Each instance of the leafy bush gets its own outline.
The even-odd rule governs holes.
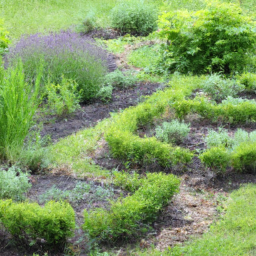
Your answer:
[[[25,76],[23,71],[23,67],[21,61],[13,69],[9,68],[1,78],[0,99],[0,157],[10,160],[14,160],[19,155],[26,137],[33,123],[33,118],[40,102],[38,98],[41,75],[41,69],[37,70],[38,74],[35,79],[35,85],[27,84],[25,81]]]
[[[232,165],[235,169],[240,171],[243,172],[251,172],[255,173],[256,169],[256,144],[251,142],[252,143],[244,142],[246,143],[241,143],[240,145],[236,147],[232,155]]]
[[[230,96],[234,97],[235,96],[244,89],[244,86],[238,83],[234,80],[228,79],[222,79],[220,75],[216,74],[213,74],[204,82],[202,87],[203,91],[209,95],[212,99],[216,101],[220,101]]]
[[[187,163],[191,161],[193,154],[188,150],[178,147],[172,147],[171,145],[158,141],[155,137],[147,138],[142,138],[133,135],[129,132],[124,132],[117,130],[113,130],[107,135],[106,139],[110,147],[112,153],[114,157],[122,159],[126,159],[130,160],[134,162],[145,163],[151,163],[158,162],[160,165],[165,166],[175,165],[179,163]]]
[[[20,169],[13,166],[6,171],[4,170],[0,170],[0,199],[5,199],[22,200],[25,198],[24,195],[31,187],[31,185],[27,176],[27,174],[23,173]]]
[[[235,105],[231,104],[233,103],[226,102],[223,104],[219,104],[217,105],[209,101],[203,97],[198,97],[193,100],[181,100],[176,102],[171,105],[176,111],[177,118],[183,119],[187,114],[192,113],[199,113],[202,117],[207,118],[213,121],[219,120],[225,121],[231,123],[244,123],[248,121],[252,121],[256,119],[256,102],[253,100],[248,101],[244,101]]]
[[[234,142],[234,141],[229,135],[226,129],[219,128],[218,133],[217,131],[211,130],[209,131],[207,136],[205,140],[206,144],[207,142],[207,147],[209,148],[222,146],[227,147],[229,148],[233,146]]]
[[[188,136],[190,129],[190,125],[183,122],[179,122],[178,120],[174,120],[169,123],[170,122],[165,122],[161,125],[163,126],[158,126],[156,129],[156,137],[162,141],[168,143],[180,143]]]
[[[160,173],[149,173],[145,179],[143,179],[142,185],[134,194],[111,204],[111,208],[107,211],[103,209],[99,208],[88,213],[87,211],[84,212],[85,220],[83,227],[84,230],[89,233],[92,238],[96,237],[100,239],[114,241],[122,236],[136,234],[140,226],[140,222],[152,222],[161,208],[168,203],[168,202],[173,195],[178,192],[179,183],[180,183],[179,179],[172,175],[167,175]]]
[[[4,20],[0,19],[0,55],[2,55],[5,51],[8,46],[8,45],[10,42],[10,40],[8,38],[8,33],[3,27],[3,21]]]
[[[138,173],[134,172],[131,174],[124,172],[115,172],[114,175],[114,181],[115,185],[121,187],[121,188],[131,192],[135,192],[142,184],[143,183],[143,179],[140,179],[140,175]]]
[[[243,73],[242,75],[238,77],[238,81],[245,86],[246,89],[250,91],[256,92],[256,74],[251,73],[247,72],[248,73]]]
[[[36,76],[36,71],[39,64],[43,62],[43,84],[47,84],[49,82],[56,84],[60,84],[63,76],[67,79],[71,79],[77,82],[78,86],[78,90],[82,90],[82,99],[85,101],[93,97],[95,97],[100,88],[102,78],[103,78],[107,71],[107,53],[103,50],[95,45],[92,41],[85,37],[82,37],[75,33],[69,31],[57,33],[52,33],[49,35],[44,35],[38,34],[22,37],[18,43],[9,49],[9,52],[6,56],[6,63],[11,66],[15,64],[18,58],[21,58],[24,66],[24,70],[26,77],[29,81],[34,81]]]
[[[63,76],[62,79],[61,83],[56,85],[52,83],[48,83],[45,87],[45,91],[47,95],[47,104],[46,108],[49,110],[50,114],[56,114],[59,116],[64,116],[74,112],[75,111],[79,108],[80,108],[79,102],[81,97],[81,92],[78,91],[78,85],[74,80],[70,79],[65,79]]]
[[[253,18],[247,15],[243,15],[241,8],[237,5],[230,3],[221,3],[217,1],[213,1],[208,4],[206,9],[200,11],[194,12],[183,11],[165,12],[159,17],[160,36],[167,38],[169,42],[164,50],[163,61],[170,71],[178,71],[184,73],[190,72],[195,73],[222,72],[226,74],[237,72],[243,72],[244,68],[249,61],[249,57],[254,51],[256,36],[254,31],[255,23]]]
[[[127,88],[133,86],[137,83],[138,80],[137,79],[134,75],[130,74],[128,74],[124,75],[123,72],[118,69],[106,75],[104,79],[104,85],[107,85],[119,88]]]
[[[122,34],[127,33],[135,35],[140,35],[145,36],[156,30],[157,26],[157,13],[155,5],[151,5],[142,0],[130,0],[128,1],[122,1],[113,8],[111,16],[112,23],[112,27],[119,30]]]
[[[73,208],[66,202],[55,202],[51,201],[47,203],[42,207],[36,203],[30,203],[26,202],[22,203],[15,203],[10,200],[0,200],[0,222],[12,236],[16,241],[27,244],[34,244],[38,238],[46,240],[49,245],[54,246],[58,245],[63,246],[67,238],[72,236],[75,225],[75,214]]]
[[[229,153],[225,147],[221,146],[217,147],[213,147],[208,150],[200,155],[199,157],[206,167],[211,168],[213,171],[218,172],[225,172],[231,161],[230,153]]]
[[[244,102],[253,102],[247,99],[239,98],[234,98],[230,96],[228,96],[224,101],[223,99],[221,103],[222,107],[224,105],[237,105]]]
[[[77,27],[78,32],[85,34],[92,32],[93,30],[97,28],[97,24],[95,20],[95,18],[88,16],[87,16],[83,22],[82,23],[82,24]]]
[[[100,88],[99,92],[97,93],[97,97],[101,99],[104,102],[109,102],[111,100],[112,96],[113,86],[111,85],[107,85],[109,86],[104,86]]]

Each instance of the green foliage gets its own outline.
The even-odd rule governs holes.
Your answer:
[[[190,124],[187,124],[183,122],[179,122],[178,120],[173,120],[170,122],[165,122],[161,125],[163,126],[158,126],[156,129],[156,137],[160,140],[167,143],[180,143],[188,136],[190,129]]]
[[[248,15],[243,15],[241,8],[237,5],[229,3],[221,3],[218,1],[213,1],[208,4],[206,9],[195,12],[181,11],[165,12],[159,17],[160,36],[167,39],[170,44],[166,46],[163,57],[163,61],[168,69],[172,71],[178,71],[184,73],[192,72],[196,74],[200,73],[221,72],[228,74],[236,72],[243,72],[244,68],[249,62],[249,57],[254,51],[256,36],[254,29],[255,25],[253,18]]]
[[[149,68],[152,66],[157,65],[158,62],[161,55],[160,54],[160,48],[159,44],[156,44],[152,46],[145,45],[147,46],[143,46],[133,51],[128,55],[127,60],[128,58],[128,63],[136,67],[143,68]]]
[[[96,29],[98,27],[94,17],[89,15],[87,15],[87,17],[83,20],[82,24],[77,27],[78,32],[85,34],[89,33]]]
[[[171,105],[176,111],[177,118],[183,119],[187,114],[192,113],[199,113],[202,117],[207,118],[213,121],[220,120],[225,122],[234,123],[244,123],[250,121],[256,120],[256,102],[252,100],[248,101],[243,101],[234,105],[228,101],[223,104],[218,104],[218,105],[208,101],[205,97],[198,97],[193,100],[184,100],[178,101]]]
[[[230,155],[226,148],[222,146],[218,146],[220,147],[212,147],[208,150],[199,156],[200,160],[204,163],[205,166],[212,169],[213,171],[218,172],[225,172],[227,167],[229,166],[231,160]]]
[[[218,132],[211,129],[208,133],[207,138],[206,136],[205,141],[206,143],[208,148],[217,147],[222,146],[227,147],[229,148],[233,146],[234,142],[234,141],[229,135],[227,131],[227,130],[220,128],[219,127]]]
[[[79,102],[81,98],[81,92],[82,91],[78,92],[78,85],[75,81],[71,79],[67,79],[63,76],[62,79],[61,83],[56,85],[52,83],[50,83],[46,84],[45,88],[45,92],[47,95],[47,101],[46,110],[47,108],[50,114],[55,114],[59,116],[64,116],[74,112],[78,109],[80,108]]]
[[[232,155],[232,165],[235,169],[240,171],[249,173],[251,172],[255,173],[256,169],[256,143],[244,142],[246,143],[241,143],[240,145],[236,147]]]
[[[35,243],[38,238],[46,240],[47,243],[52,246],[63,245],[67,238],[72,236],[75,225],[75,213],[71,206],[65,202],[55,202],[51,201],[47,203],[42,207],[36,203],[30,203],[26,202],[22,203],[15,203],[10,200],[0,200],[0,222],[12,236],[16,241],[27,244]]]
[[[4,76],[1,77],[0,98],[0,157],[10,160],[16,160],[23,146],[24,141],[33,123],[33,118],[40,102],[38,98],[41,75],[41,71],[39,70],[34,86],[26,83],[22,64],[20,61],[17,66],[12,69],[5,70]]]
[[[140,175],[138,173],[134,172],[131,174],[124,172],[115,172],[114,175],[114,181],[115,185],[120,187],[125,190],[132,192],[135,192],[143,183],[143,179],[140,179]]]
[[[205,81],[204,82],[202,88],[204,92],[208,94],[211,98],[212,99],[219,102],[220,101],[227,98],[229,96],[233,97],[235,96],[244,89],[244,85],[239,84],[234,80],[221,78],[221,76],[217,74],[213,74]]]
[[[104,102],[108,102],[112,99],[112,95],[113,87],[112,85],[109,85],[105,86],[101,87],[101,88],[97,94],[96,97],[101,99]]]
[[[31,184],[29,182],[28,176],[27,174],[22,172],[20,169],[13,166],[6,171],[4,170],[0,170],[0,199],[24,200],[25,196],[23,195],[31,188]]]
[[[238,81],[245,86],[246,89],[250,91],[256,92],[256,74],[251,73],[247,72],[248,73],[244,73],[238,77]]]
[[[3,54],[8,46],[8,45],[10,42],[9,38],[8,37],[8,33],[3,27],[3,21],[4,20],[0,19],[0,57]]]
[[[156,30],[157,26],[157,13],[155,5],[151,5],[142,0],[130,0],[128,1],[122,1],[115,6],[112,11],[111,17],[112,23],[112,27],[119,30],[122,34],[127,33],[135,35],[141,35],[145,36]]]
[[[113,72],[107,74],[104,79],[104,83],[102,84],[112,86],[115,88],[128,88],[135,85],[136,84],[138,80],[137,79],[134,75],[127,73],[124,76],[123,72],[118,69]]]
[[[151,222],[155,219],[156,215],[163,206],[167,204],[167,203],[174,194],[178,192],[179,183],[180,183],[179,179],[172,175],[167,175],[160,173],[154,173],[152,174],[147,174],[147,177],[143,181],[141,186],[134,194],[111,204],[111,208],[107,211],[100,208],[94,210],[89,213],[86,211],[84,212],[85,220],[83,227],[83,229],[89,233],[92,238],[96,237],[100,239],[114,241],[120,237],[135,234],[138,232],[140,226],[140,222]]]

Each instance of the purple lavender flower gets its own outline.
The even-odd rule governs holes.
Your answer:
[[[83,98],[85,101],[95,96],[99,89],[101,81],[107,70],[107,63],[108,55],[106,51],[95,45],[95,43],[92,39],[70,31],[62,31],[59,33],[50,33],[49,35],[35,34],[28,36],[24,36],[19,40],[15,46],[9,48],[9,52],[5,57],[5,66],[17,65],[18,59],[22,60],[27,80],[34,81],[35,78],[40,65],[43,65],[43,83],[50,81],[56,83],[60,83],[62,74],[69,79],[75,79],[79,86],[79,90],[83,89]]]

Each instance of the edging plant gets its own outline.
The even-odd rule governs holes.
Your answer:
[[[139,231],[140,223],[151,223],[155,218],[157,214],[162,207],[165,206],[173,195],[178,192],[180,182],[178,178],[173,175],[168,175],[161,173],[149,173],[143,181],[141,186],[136,190],[134,194],[116,202],[111,202],[111,206],[109,210],[105,210],[101,208],[98,208],[90,212],[85,210],[84,213],[85,221],[83,227],[84,231],[89,233],[91,238],[97,238],[101,240],[106,240],[114,242],[124,236],[135,234]]]
[[[50,201],[42,207],[36,203],[31,203],[27,202],[21,203],[15,203],[11,200],[0,200],[0,222],[10,234],[11,234],[15,241],[23,244],[32,244],[36,243],[37,239],[44,239],[50,247],[62,246],[68,237],[71,237],[75,228],[75,214],[73,208],[66,202],[58,202]]]

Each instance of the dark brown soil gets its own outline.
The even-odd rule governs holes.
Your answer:
[[[137,105],[142,99],[143,101],[143,96],[150,95],[159,89],[163,88],[161,84],[146,82],[140,82],[133,87],[121,90],[122,89],[117,89],[113,91],[112,101],[108,103],[105,103],[99,100],[87,105],[82,105],[80,110],[67,117],[59,119],[55,117],[47,117],[47,119],[44,123],[44,126],[41,135],[43,136],[50,135],[53,141],[59,140],[57,139],[65,137],[87,127],[91,127],[97,124],[97,122],[101,121],[102,119],[110,117],[110,112],[117,112],[127,107]]]

